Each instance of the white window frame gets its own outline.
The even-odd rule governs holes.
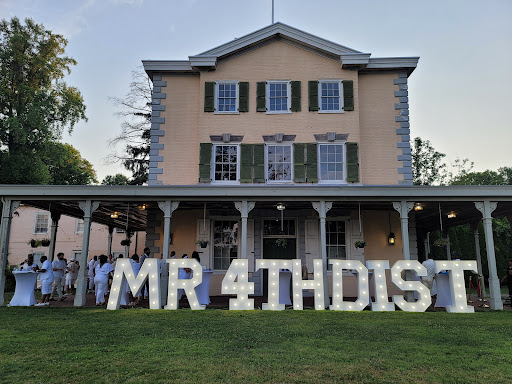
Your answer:
[[[268,184],[294,184],[294,169],[293,146],[293,142],[283,142],[281,143],[267,143],[265,146],[265,179]],[[268,158],[268,150],[269,146],[290,146],[290,157],[291,155],[290,163],[290,167],[291,171],[290,180],[269,180],[268,167],[269,163]]]
[[[269,114],[288,114],[292,113],[291,108],[291,80],[268,80],[266,83],[266,113]],[[271,111],[270,108],[270,84],[287,84],[287,109],[285,110],[275,111]]]
[[[36,212],[34,220],[33,233],[36,234],[48,234],[50,224],[50,220],[49,213],[47,212]],[[47,224],[46,231],[44,232],[38,232],[37,229],[38,216],[46,216],[47,220]]]
[[[318,181],[319,184],[334,184],[339,185],[348,184],[346,180],[347,178],[347,174],[346,151],[346,141],[337,141],[333,142],[317,142],[318,149],[317,153]],[[321,154],[320,147],[324,145],[341,145],[343,148],[342,160],[343,164],[343,180],[321,180]]]
[[[239,81],[229,80],[221,80],[215,82],[215,97],[214,101],[215,105],[214,104],[215,109],[214,114],[239,114]],[[235,84],[236,86],[235,107],[235,111],[220,111],[219,108],[219,96],[220,94],[219,89],[219,85],[222,84]]]
[[[318,104],[319,108],[318,113],[344,113],[344,109],[343,88],[343,80],[337,79],[322,79],[318,81]],[[322,107],[322,84],[326,84],[324,83],[338,83],[339,85],[339,109],[337,110],[323,110]]]
[[[346,216],[339,216],[337,217],[332,217],[326,218],[325,228],[326,232],[326,236],[327,238],[327,223],[330,221],[345,221],[345,248],[346,260],[353,260],[351,244],[352,234],[351,235],[350,217]],[[327,241],[326,237],[326,252],[328,265],[328,274],[332,274],[332,268],[329,263],[330,258],[329,257],[327,248],[328,246]],[[344,271],[343,275],[352,276],[354,275],[349,271]],[[332,258],[334,260],[344,260],[340,259]]]
[[[78,234],[83,234],[84,224],[84,220],[82,219],[78,219],[77,217],[75,224],[75,233]],[[81,230],[80,228],[81,225]]]
[[[215,221],[233,221],[237,222],[238,226],[237,228],[238,232],[237,243],[237,259],[239,259],[241,255],[241,222],[239,217],[233,216],[214,216],[210,218],[210,240],[212,244],[210,248],[210,255],[209,255],[211,270],[214,270],[214,272],[223,272],[228,271],[223,269],[215,269],[214,251],[215,246],[213,242],[214,240],[214,235]]]
[[[211,168],[211,184],[227,184],[236,185],[240,184],[239,179],[240,181],[240,145],[231,143],[213,143],[212,149]],[[230,180],[226,181],[222,180],[215,180],[215,164],[216,166],[215,157],[215,151],[217,146],[235,146],[237,149],[237,163],[236,180],[234,181]]]

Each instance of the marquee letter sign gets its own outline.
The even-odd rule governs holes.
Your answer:
[[[365,266],[358,260],[329,260],[332,267],[332,303],[328,309],[335,311],[361,311],[370,304],[372,311],[395,311],[395,305],[404,311],[424,312],[431,303],[430,291],[417,279],[404,279],[403,272],[408,270],[415,272],[416,277],[426,276],[427,270],[417,260],[398,260],[391,269],[387,260],[368,260]],[[256,269],[268,269],[268,302],[262,304],[262,310],[284,310],[286,305],[279,302],[280,288],[289,288],[280,286],[280,274],[282,270],[292,271],[292,288],[293,310],[303,310],[303,290],[312,290],[314,295],[314,309],[324,311],[324,280],[322,260],[314,259],[313,280],[302,280],[301,260],[256,259]],[[121,259],[117,261],[107,309],[111,310],[120,308],[122,289],[127,283],[132,294],[136,295],[146,282],[149,281],[149,309],[162,309],[160,290],[160,259],[147,258],[136,276],[133,270],[131,260]],[[164,309],[173,310],[178,308],[180,290],[184,291],[192,310],[205,309],[206,305],[200,305],[195,290],[202,282],[203,269],[195,259],[167,259],[169,279],[167,302]],[[224,277],[221,287],[221,294],[237,295],[229,301],[229,310],[254,310],[254,299],[248,296],[254,294],[254,282],[249,282],[248,259],[235,259],[231,264]],[[476,261],[435,261],[437,272],[448,271],[451,305],[446,306],[447,312],[474,312],[474,308],[467,305],[465,297],[464,270],[476,271]],[[355,302],[343,300],[343,277],[351,274],[357,277],[357,298]],[[390,270],[390,281],[402,291],[416,292],[418,299],[406,300],[403,294],[394,294],[390,303],[386,281],[386,270]],[[179,268],[186,268],[192,271],[190,278],[179,278]],[[370,302],[370,281],[372,277],[375,301]]]

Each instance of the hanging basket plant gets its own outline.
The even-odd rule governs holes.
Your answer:
[[[209,241],[207,240],[199,240],[195,243],[198,245],[202,248],[206,248],[209,244]]]
[[[442,247],[450,245],[450,242],[448,238],[440,238],[436,240],[435,240],[433,244],[434,246],[438,247]]]
[[[41,241],[36,239],[32,239],[27,243],[30,244],[32,248],[36,248],[40,246],[41,246]]]
[[[40,242],[43,247],[46,247],[50,245],[50,239],[46,238],[44,239],[42,239],[41,242]]]
[[[287,239],[283,238],[277,238],[275,242],[276,246],[279,247],[286,248],[287,246]]]
[[[369,244],[365,241],[363,240],[359,240],[354,243],[355,248],[363,248]]]
[[[131,240],[127,239],[125,239],[120,242],[121,246],[129,246],[131,244]]]

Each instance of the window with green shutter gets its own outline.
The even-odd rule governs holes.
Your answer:
[[[299,81],[292,81],[291,84],[291,111],[293,112],[297,112],[301,111],[301,82]]]
[[[199,172],[199,182],[204,183],[209,183],[211,180],[211,169],[212,147],[213,145],[210,143],[201,143],[200,146]]]
[[[359,160],[358,147],[358,143],[352,142],[346,142],[346,150],[347,172],[347,182],[359,182]]]
[[[257,86],[256,105],[256,111],[259,112],[266,112],[266,82],[257,82]]]
[[[215,110],[215,82],[205,82],[205,86],[204,107],[204,111],[207,112],[214,112]]]
[[[294,143],[293,146],[294,154],[293,158],[294,162],[294,182],[298,183],[302,183],[306,182],[306,177],[305,154],[305,143]]]
[[[317,162],[318,154],[317,143],[307,143],[306,146],[307,161],[306,164],[306,178],[307,182],[312,183],[318,183],[318,169]]]
[[[344,80],[343,83],[343,89],[344,107],[344,111],[354,111],[354,98],[353,85],[353,81],[351,80]]]
[[[254,180],[253,178],[254,183],[265,183],[265,149],[264,144],[254,144],[253,148]]]
[[[240,82],[239,85],[239,109],[238,107],[239,112],[248,112],[249,110],[249,105],[248,101],[249,95],[249,82]]]
[[[316,80],[310,80],[312,81],[308,81],[309,111],[317,111],[319,110],[318,99],[318,81]]]
[[[240,173],[240,183],[251,183],[253,178],[252,176],[253,166],[253,144],[241,144],[240,147],[241,158]]]

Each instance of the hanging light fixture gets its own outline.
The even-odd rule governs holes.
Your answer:
[[[388,214],[389,228],[388,245],[395,245],[395,239],[396,241],[395,235],[392,231],[391,233],[391,228],[390,211]]]
[[[118,218],[118,212],[116,211],[114,211],[114,213],[110,215],[110,217],[116,219],[114,218]]]
[[[284,231],[284,226],[283,211],[286,209],[285,204],[281,203],[278,203],[276,207],[281,213],[281,231]]]
[[[423,207],[421,203],[417,202],[414,205],[414,210],[417,211],[422,211],[423,209]]]
[[[450,211],[452,212],[449,212],[447,216],[449,219],[456,218],[456,213],[454,211]]]
[[[137,207],[141,210],[145,210],[146,208],[146,204],[144,203],[141,205]]]

